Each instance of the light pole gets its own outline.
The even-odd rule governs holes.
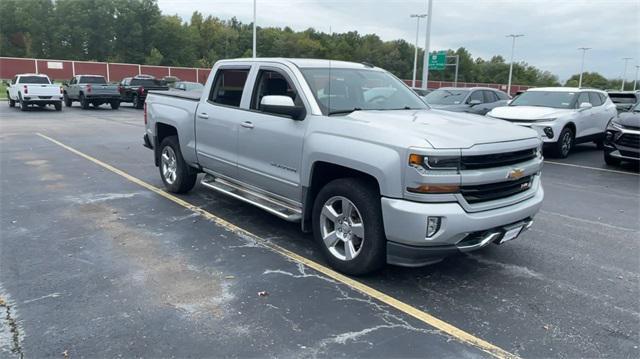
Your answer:
[[[428,2],[427,20],[427,24],[425,44],[424,62],[423,67],[422,86],[423,90],[428,88],[428,76],[429,64],[430,42],[430,38],[431,24],[433,17],[432,4],[432,0],[427,0]]]
[[[580,72],[579,78],[579,82],[578,87],[580,88],[582,87],[582,83],[584,64],[585,55],[586,51],[591,49],[592,48],[583,47],[582,48],[578,48],[578,50],[582,50],[582,58]]]
[[[510,35],[506,35],[506,37],[511,37],[512,39],[512,43],[511,56],[509,72],[508,80],[507,93],[510,97],[511,95],[511,88],[512,76],[513,64],[514,56],[515,42],[516,38],[526,36],[523,34],[508,34]]]
[[[256,56],[256,4],[257,0],[254,0],[253,3],[253,31],[252,50],[252,55],[255,60]]]
[[[638,74],[640,67],[640,65],[639,65],[634,66],[636,67],[636,71],[635,75],[633,91],[636,91],[636,88],[638,80]]]
[[[623,59],[625,63],[624,70],[622,78],[621,91],[624,91],[624,89],[626,74],[628,61],[632,59],[631,57],[625,57]]]
[[[415,47],[414,59],[413,68],[413,72],[412,87],[416,88],[415,87],[417,67],[418,51],[419,29],[420,31],[420,19],[423,18],[427,16],[426,14],[412,14],[411,13],[410,18],[416,18],[417,22],[416,34]]]

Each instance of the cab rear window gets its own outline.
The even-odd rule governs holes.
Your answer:
[[[40,76],[21,76],[19,80],[19,83],[26,84],[50,84],[50,80],[46,77]]]

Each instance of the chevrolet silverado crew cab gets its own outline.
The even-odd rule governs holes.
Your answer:
[[[69,82],[65,82],[63,90],[64,100],[66,106],[71,107],[74,101],[78,101],[82,109],[89,109],[90,104],[97,107],[108,102],[113,110],[120,108],[120,98],[119,87],[116,85],[109,85],[104,77],[100,75],[75,75]]]
[[[348,274],[362,274],[378,269],[385,263],[407,266],[419,266],[437,262],[446,256],[512,240],[530,226],[544,199],[539,174],[542,166],[541,141],[536,132],[528,128],[469,114],[433,110],[413,91],[393,75],[371,65],[327,60],[266,58],[225,60],[216,63],[201,94],[190,92],[150,92],[145,105],[145,146],[153,149],[162,180],[169,191],[183,194],[194,187],[198,173],[203,172],[202,185],[254,205],[286,220],[300,222],[303,231],[311,231],[327,260],[335,268]]]
[[[62,96],[63,98],[62,88],[58,85],[52,84],[48,76],[43,74],[18,74],[13,79],[7,90],[7,96],[10,107],[14,107],[17,101],[22,111],[26,111],[29,105],[37,105],[41,107],[48,105],[54,105],[56,111],[61,111],[62,107]]]

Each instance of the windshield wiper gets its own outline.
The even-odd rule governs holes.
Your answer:
[[[329,116],[333,115],[344,114],[349,114],[356,111],[361,111],[362,109],[358,107],[355,107],[351,109],[338,110],[334,111],[327,112]]]

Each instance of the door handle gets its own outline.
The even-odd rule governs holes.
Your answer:
[[[208,119],[209,117],[207,113],[199,113],[198,116],[199,118],[204,119]]]
[[[246,121],[241,123],[241,126],[245,128],[253,129],[254,127],[253,123],[249,121]]]

